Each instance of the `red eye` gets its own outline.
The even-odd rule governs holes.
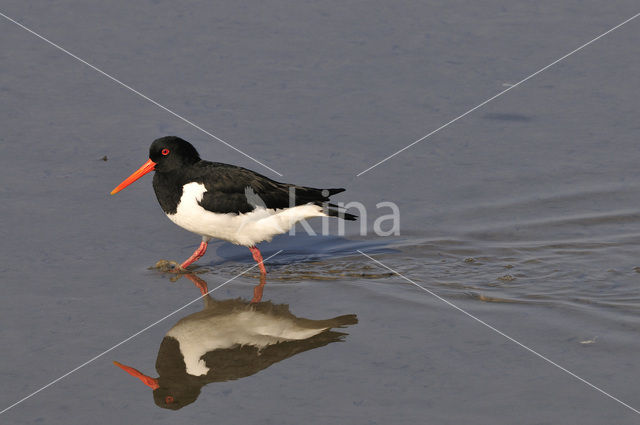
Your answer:
[[[162,155],[166,156],[167,155],[170,153],[170,150],[165,148],[166,149],[164,149],[161,151]]]
[[[165,403],[168,404],[172,404],[174,402],[174,398],[171,396],[167,396],[165,399]]]

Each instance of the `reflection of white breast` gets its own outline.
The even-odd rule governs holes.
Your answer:
[[[322,332],[328,328],[312,329],[297,326],[293,320],[269,315],[251,310],[237,311],[226,315],[198,318],[189,317],[177,323],[166,335],[177,340],[186,365],[186,372],[192,375],[197,376],[208,374],[209,369],[201,358],[205,353],[218,349],[231,348],[238,345],[250,345],[262,348],[280,342],[291,340],[301,340],[309,338]]]

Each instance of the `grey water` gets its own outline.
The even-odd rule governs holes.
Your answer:
[[[0,411],[141,331],[147,329],[0,415],[3,424],[155,423],[552,424],[638,424],[640,365],[640,178],[638,138],[640,19],[630,22],[423,141],[358,177],[360,172],[639,12],[636,2],[527,1],[309,2],[29,1],[4,0],[0,11],[276,170],[282,178],[0,16],[0,170],[1,184]],[[203,309],[200,293],[191,281],[150,269],[159,259],[185,260],[200,240],[167,220],[157,204],[147,176],[113,197],[108,192],[145,161],[152,139],[173,133],[193,142],[204,158],[241,165],[282,181],[318,187],[346,187],[339,202],[357,201],[366,206],[367,235],[360,235],[360,222],[346,224],[344,236],[331,223],[332,236],[286,235],[260,247],[265,258],[283,250],[270,261],[262,299],[286,307],[297,317],[317,320],[356,314],[358,323],[334,330],[339,338],[289,355],[253,373],[203,385],[196,401],[174,412],[156,406],[151,389],[113,365],[114,360],[155,378],[159,346],[176,322]],[[229,281],[254,264],[247,249],[215,241],[195,271],[208,286],[214,299],[250,303],[260,279],[254,270]],[[382,201],[394,202],[400,209],[400,235],[378,236],[373,231],[374,220],[390,211],[375,206]],[[365,252],[399,274],[382,267],[358,252]],[[310,223],[319,233],[321,221]]]

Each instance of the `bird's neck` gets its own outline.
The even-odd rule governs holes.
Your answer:
[[[183,186],[185,183],[184,173],[179,171],[159,172],[155,172],[153,180],[153,187],[158,201],[161,207],[166,214],[175,214],[179,203],[183,193]]]

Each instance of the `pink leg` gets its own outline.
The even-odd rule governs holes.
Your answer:
[[[182,263],[180,267],[184,269],[199,259],[206,253],[207,247],[207,242],[202,241],[200,245],[191,256],[187,260]]]
[[[258,303],[261,301],[263,294],[263,290],[266,283],[266,276],[265,274],[261,274],[260,279],[260,284],[255,287],[254,290],[254,295],[252,301],[251,299],[251,303]]]
[[[266,270],[263,263],[263,259],[261,254],[257,247],[253,246],[249,248],[255,261],[258,263],[261,273],[266,275]]]
[[[208,287],[206,282],[202,279],[193,274],[187,274],[186,277],[193,282],[200,291],[203,296],[207,294],[208,292]]]

